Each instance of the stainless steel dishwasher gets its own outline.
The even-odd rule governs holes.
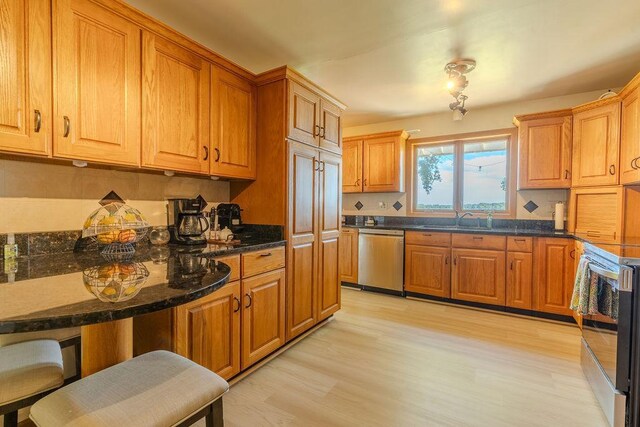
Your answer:
[[[361,228],[359,232],[358,251],[358,282],[364,289],[369,288],[391,294],[402,295],[403,291],[404,249],[404,230],[366,229]]]

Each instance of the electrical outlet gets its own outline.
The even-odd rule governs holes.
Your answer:
[[[387,209],[387,205],[386,202],[382,201],[379,201],[378,206],[381,209]]]

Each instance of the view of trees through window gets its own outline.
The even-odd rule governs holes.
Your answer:
[[[415,210],[452,211],[459,205],[463,210],[500,212],[507,210],[508,164],[508,138],[501,138],[492,140],[472,141],[464,141],[440,145],[420,145],[415,147],[414,183],[414,206]]]

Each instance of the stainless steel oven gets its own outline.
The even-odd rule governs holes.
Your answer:
[[[591,298],[597,303],[598,313],[583,316],[582,345],[581,361],[584,372],[610,424],[615,427],[628,425],[629,412],[628,408],[631,389],[632,367],[632,346],[638,331],[634,319],[637,314],[636,267],[637,259],[626,259],[586,242],[584,256],[588,262],[588,267],[592,290]]]

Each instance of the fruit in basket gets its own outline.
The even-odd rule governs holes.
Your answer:
[[[118,239],[119,242],[124,244],[125,243],[131,243],[135,242],[137,237],[137,233],[135,230],[131,229],[126,229],[119,232]]]
[[[114,216],[109,215],[102,218],[98,223],[98,225],[103,226],[113,226],[118,224],[118,218]]]
[[[102,282],[106,282],[112,278],[116,271],[116,269],[113,265],[109,264],[111,265],[105,265],[98,267],[97,272],[97,279]]]
[[[118,241],[119,235],[120,233],[117,231],[109,231],[98,234],[96,238],[99,243],[104,244],[110,244],[115,242]]]

